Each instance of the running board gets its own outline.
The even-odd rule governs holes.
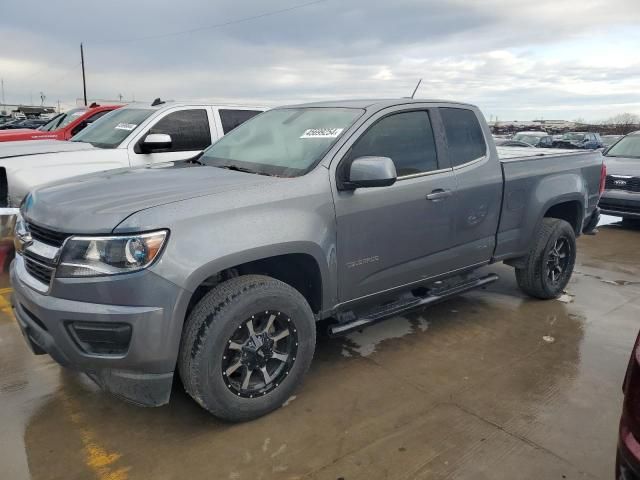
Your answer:
[[[329,335],[333,337],[342,335],[360,329],[401,313],[413,309],[438,303],[460,294],[483,286],[496,281],[500,278],[493,273],[479,278],[470,280],[453,286],[447,289],[433,290],[424,297],[414,297],[408,300],[395,302],[381,307],[373,311],[369,312],[366,316],[357,318],[343,323],[332,325],[328,328]]]

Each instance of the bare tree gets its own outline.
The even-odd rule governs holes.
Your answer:
[[[636,130],[640,129],[640,116],[632,113],[623,113],[611,117],[603,122],[603,124],[610,127],[613,131],[612,133],[624,135]]]

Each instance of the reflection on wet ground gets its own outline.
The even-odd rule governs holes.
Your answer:
[[[501,265],[488,268],[502,276],[500,282],[429,309],[398,317],[340,339],[319,338],[316,359],[303,386],[282,410],[248,424],[228,425],[211,418],[184,394],[177,381],[170,406],[141,410],[102,393],[85,377],[61,369],[46,356],[34,357],[24,344],[8,306],[9,288],[0,290],[0,373],[1,477],[9,479],[230,479],[307,478],[336,479],[419,478],[494,479],[609,478],[613,471],[621,382],[640,319],[640,231],[615,225],[602,227],[599,236],[581,238],[577,271],[562,301],[537,301],[525,297],[517,290],[511,269]]]

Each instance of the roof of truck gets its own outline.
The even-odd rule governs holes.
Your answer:
[[[157,110],[177,106],[181,107],[186,106],[212,106],[218,108],[256,109],[261,110],[266,110],[267,107],[256,105],[237,104],[233,103],[215,102],[208,102],[204,101],[200,102],[190,101],[178,101],[171,100],[167,101],[162,101],[161,103],[153,104],[150,102],[133,102],[128,104],[123,108],[141,108]]]
[[[374,108],[379,109],[399,105],[411,104],[438,103],[456,104],[471,107],[475,107],[467,103],[447,100],[429,99],[396,98],[398,99],[360,99],[328,101],[290,105],[282,108],[320,107],[318,108],[356,108],[363,109]]]

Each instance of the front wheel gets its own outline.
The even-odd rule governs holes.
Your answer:
[[[243,421],[257,418],[281,406],[301,382],[311,362],[315,347],[315,318],[305,298],[294,288],[276,279],[259,275],[247,275],[228,280],[207,293],[194,308],[187,320],[181,345],[179,369],[186,391],[203,407],[219,418],[230,421]]]
[[[568,283],[574,268],[576,256],[576,245],[575,232],[569,223],[561,219],[549,218],[544,218],[541,226],[522,268],[516,268],[516,277],[519,287],[526,293],[531,296],[542,299],[552,299],[560,296]]]

